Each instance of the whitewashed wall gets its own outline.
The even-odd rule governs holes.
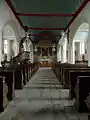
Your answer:
[[[82,11],[71,25],[70,28],[70,40],[68,50],[68,57],[69,55],[68,61],[69,63],[73,63],[73,50],[72,47],[73,49],[72,45],[75,34],[77,30],[80,26],[83,22],[84,24],[84,22],[89,24],[90,27],[90,1]],[[87,50],[88,56],[87,54],[88,62],[88,66],[90,62],[90,33],[89,31],[89,35],[87,40],[88,40],[87,44],[88,42]]]
[[[13,14],[11,10],[7,4],[4,0],[0,0],[0,63],[3,58],[3,54],[2,53],[4,46],[3,48],[3,43],[4,43],[3,39],[4,33],[3,35],[4,28],[6,25],[10,25],[12,28],[15,34],[16,40],[17,41],[16,44],[18,44],[18,40],[19,42],[21,37],[24,33],[24,30],[23,30],[18,22]]]

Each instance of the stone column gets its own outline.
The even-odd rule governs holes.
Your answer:
[[[33,52],[34,54],[33,45],[32,43],[30,47],[31,48],[30,53],[30,58],[32,64],[34,61],[34,56]]]
[[[82,41],[80,43],[80,60],[82,60],[82,55],[85,55],[85,43],[86,42]]]
[[[81,44],[80,46],[80,42],[77,42],[76,46],[77,56],[77,61],[81,61],[81,57],[80,48]]]
[[[61,63],[63,63],[63,46],[61,46]]]
[[[4,39],[2,37],[2,62],[4,59]]]
[[[87,62],[88,57],[87,59],[87,41],[85,41],[85,59]]]
[[[81,54],[85,54],[85,42],[83,40],[81,43],[80,41],[81,50]]]
[[[81,61],[81,52],[82,54],[80,42],[74,42],[75,46],[74,44],[76,53],[75,60],[77,61]],[[74,53],[75,55],[75,52]]]
[[[14,53],[14,56],[18,55],[17,54],[17,44],[16,40],[13,40],[12,43],[12,49]]]
[[[63,62],[66,63],[67,61],[67,42],[66,40],[63,46]]]
[[[73,49],[72,42],[73,41],[69,40],[69,43],[67,47],[68,47],[68,63],[73,63]]]
[[[75,64],[75,42],[73,41],[71,48],[71,63],[74,64]]]
[[[62,45],[58,44],[57,49],[57,62],[60,62],[61,60],[61,46]]]
[[[89,33],[87,43],[87,54],[88,62],[88,66],[90,66],[90,30]]]
[[[19,52],[19,42],[16,40],[14,40],[13,43],[13,47],[14,55],[17,56]]]
[[[0,65],[1,67],[1,62],[3,59],[3,54],[2,56],[3,50],[2,42],[3,44],[2,37],[2,31],[0,31]]]
[[[10,61],[11,55],[11,45],[10,40],[7,40],[7,61]]]

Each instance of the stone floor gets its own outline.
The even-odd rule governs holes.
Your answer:
[[[69,90],[67,89],[62,89],[62,87],[59,83],[56,77],[52,71],[51,68],[40,68],[38,71],[32,78],[24,88],[23,90],[19,90],[15,91],[15,96],[16,96],[14,100],[13,101],[9,103],[9,105],[6,109],[0,116],[0,120],[88,120],[88,115],[86,114],[78,114],[75,109],[73,104],[74,102],[69,100]]]

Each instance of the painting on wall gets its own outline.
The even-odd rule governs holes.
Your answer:
[[[42,48],[42,56],[48,56],[48,48]]]

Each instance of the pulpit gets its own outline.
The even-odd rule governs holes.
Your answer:
[[[21,53],[15,57],[11,59],[11,63],[13,64],[17,64],[22,62],[25,61],[30,60],[30,52],[26,51],[25,51]]]

